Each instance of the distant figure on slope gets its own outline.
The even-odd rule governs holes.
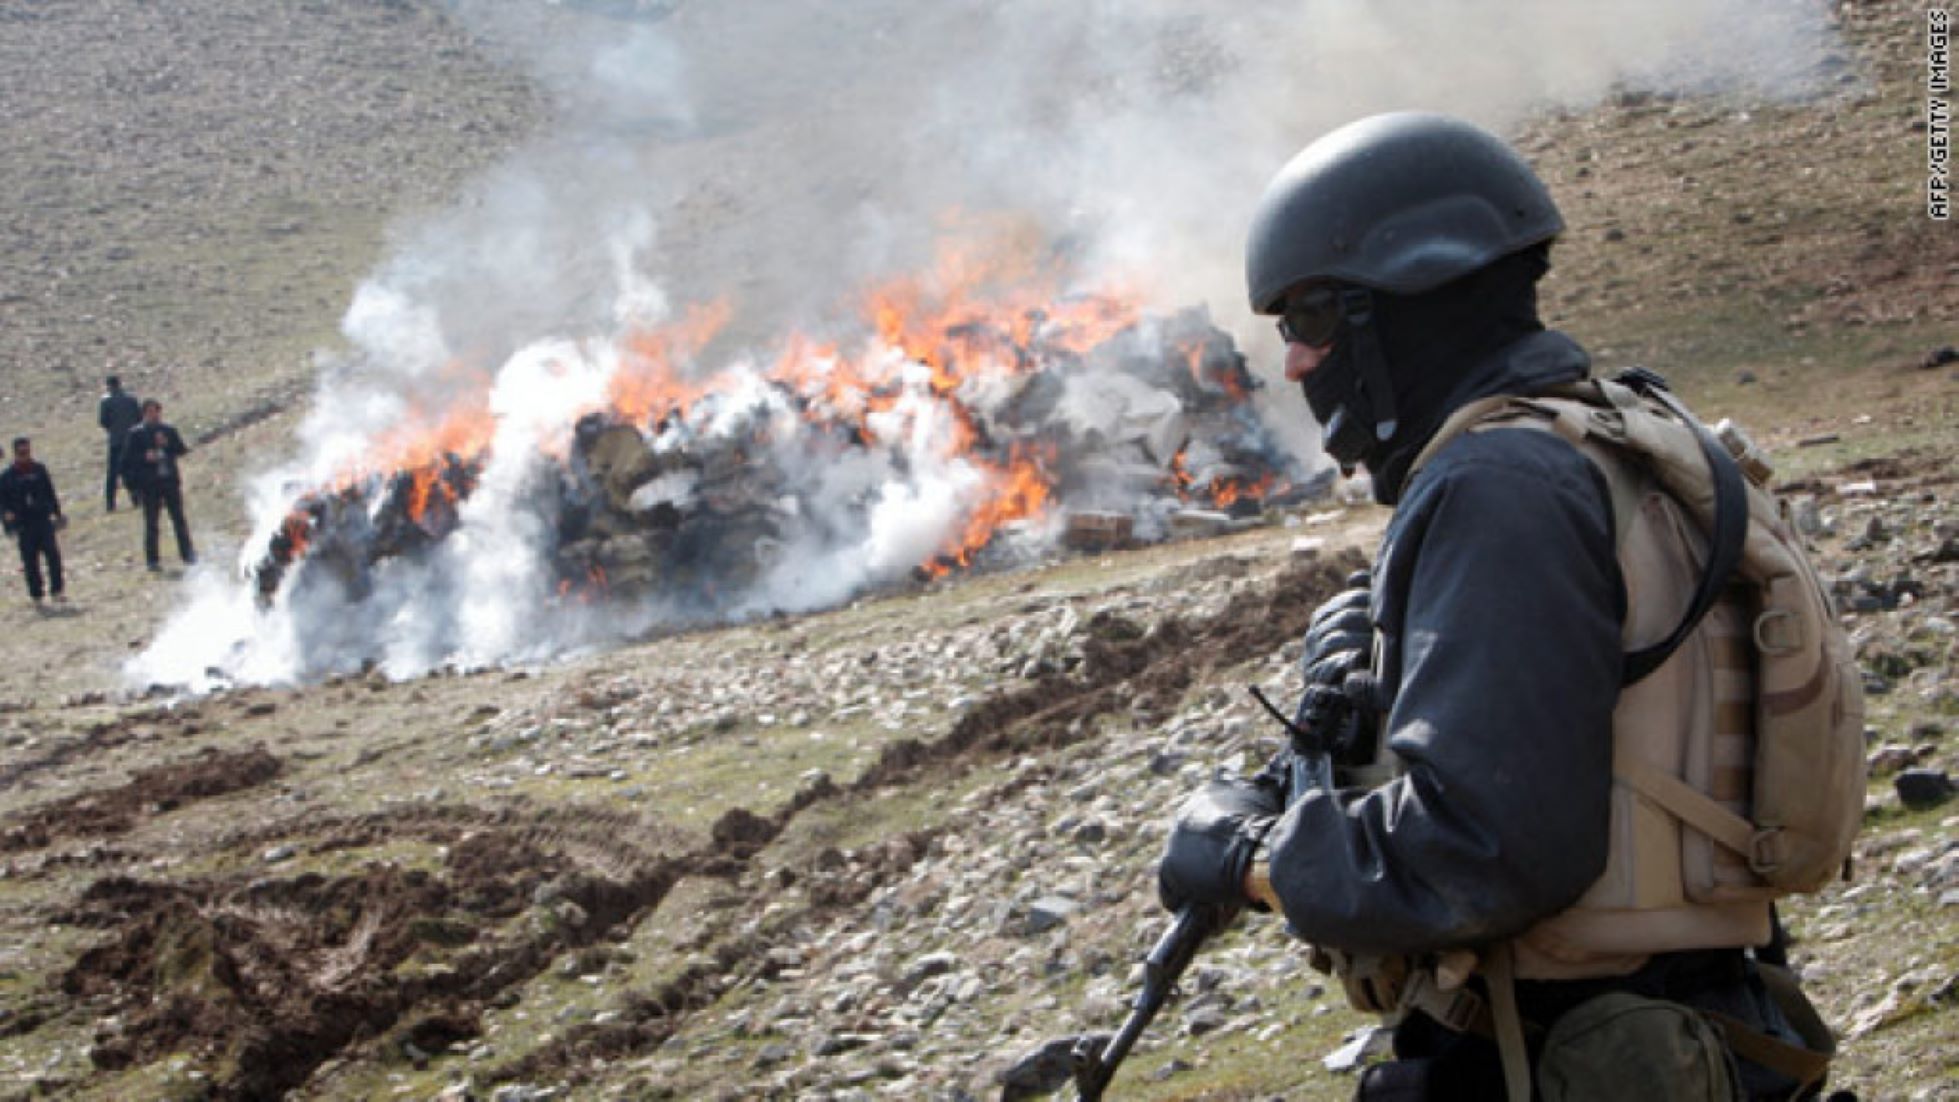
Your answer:
[[[159,533],[159,512],[168,509],[179,554],[185,565],[197,561],[184,513],[179,459],[190,451],[175,428],[161,419],[162,405],[155,398],[142,403],[142,421],[129,432],[124,445],[123,474],[128,485],[141,499],[144,512],[144,548],[147,568],[153,572],[160,570]]]
[[[105,434],[107,449],[107,472],[104,490],[107,511],[115,512],[118,481],[122,479],[122,460],[123,448],[131,431],[141,419],[141,408],[135,397],[124,391],[118,376],[109,374],[106,379],[107,391],[98,402],[98,422]]]
[[[66,602],[62,562],[55,533],[64,522],[53,481],[46,467],[33,459],[30,439],[22,437],[13,440],[13,463],[0,473],[0,519],[8,533],[17,538],[29,594],[37,607],[42,602],[44,591],[41,564],[45,558],[49,591],[56,602]]]

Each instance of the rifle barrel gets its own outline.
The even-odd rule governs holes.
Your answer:
[[[1082,1102],[1098,1102],[1122,1062],[1161,1009],[1178,979],[1191,963],[1203,941],[1211,933],[1215,920],[1209,908],[1192,904],[1180,910],[1174,922],[1162,934],[1144,961],[1144,984],[1120,1030],[1099,1052],[1085,1053],[1076,1076],[1077,1096]]]

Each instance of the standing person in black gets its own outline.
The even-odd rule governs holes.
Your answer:
[[[160,570],[159,535],[159,512],[168,509],[180,557],[185,564],[193,564],[196,559],[183,508],[179,459],[189,452],[177,429],[161,420],[161,402],[152,399],[141,403],[142,420],[130,432],[124,444],[122,468],[126,483],[141,497],[144,513],[144,546],[147,568],[153,572]]]
[[[107,391],[101,398],[98,405],[98,423],[105,433],[107,446],[107,472],[105,484],[106,511],[115,512],[117,484],[122,477],[122,449],[131,431],[141,419],[141,408],[135,397],[124,391],[118,376],[111,375],[106,378]]]
[[[50,593],[56,602],[65,602],[63,567],[55,533],[64,521],[52,479],[45,466],[32,458],[30,439],[21,436],[13,441],[13,463],[0,474],[0,517],[8,533],[17,537],[30,597],[38,607],[43,598],[42,559],[46,561]]]

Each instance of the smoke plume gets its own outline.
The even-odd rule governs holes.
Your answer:
[[[384,564],[357,587],[294,584],[269,608],[251,583],[195,573],[183,608],[128,672],[139,684],[293,680],[377,660],[391,673],[542,658],[688,614],[658,599],[610,609],[556,599],[537,501],[584,413],[607,402],[640,334],[683,326],[701,309],[726,312],[708,339],[676,358],[686,379],[714,381],[714,399],[645,432],[657,453],[660,432],[758,432],[793,412],[764,378],[785,334],[838,343],[863,337],[863,288],[943,263],[945,242],[1002,213],[1064,267],[1057,295],[1124,293],[1152,312],[1201,305],[1273,382],[1278,342],[1245,312],[1239,262],[1250,206],[1273,171],[1314,136],[1361,115],[1397,108],[1445,109],[1501,131],[1535,110],[1581,107],[1619,88],[1799,95],[1829,44],[1822,6],[1785,0],[1663,0],[1636,6],[1593,0],[1080,0],[1007,0],[706,3],[677,0],[452,0],[451,8],[491,52],[530,72],[550,101],[549,125],[437,215],[398,229],[391,254],[354,293],[291,458],[246,487],[253,530],[239,564],[249,574],[306,489],[336,485],[412,432],[439,438],[461,411],[490,425],[488,454],[446,540],[425,554]],[[807,452],[774,459],[803,473],[796,500],[850,502],[847,539],[805,512],[785,527],[796,538],[747,600],[719,603],[723,616],[822,606],[918,565],[973,506],[980,469],[944,455],[945,407],[917,396],[881,412],[882,451],[838,453],[814,472]],[[1110,376],[1101,388],[1074,381],[1055,415],[1078,427],[1117,421],[1160,400]],[[1288,439],[1299,463],[1314,462],[1303,402],[1279,385],[1261,397],[1266,430]],[[698,491],[686,472],[669,472],[635,490],[636,509],[674,506]],[[992,376],[967,380],[963,402],[990,410],[1006,399],[975,394]]]

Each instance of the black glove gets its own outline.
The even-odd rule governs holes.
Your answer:
[[[1371,574],[1361,570],[1348,578],[1348,588],[1322,604],[1313,614],[1305,639],[1301,663],[1302,675],[1307,686],[1322,685],[1339,688],[1349,675],[1366,669],[1371,655],[1374,626],[1370,616]]]
[[[1188,798],[1179,810],[1158,871],[1159,900],[1173,914],[1189,904],[1240,906],[1248,904],[1243,885],[1258,845],[1284,807],[1278,794],[1266,785],[1212,780]]]

